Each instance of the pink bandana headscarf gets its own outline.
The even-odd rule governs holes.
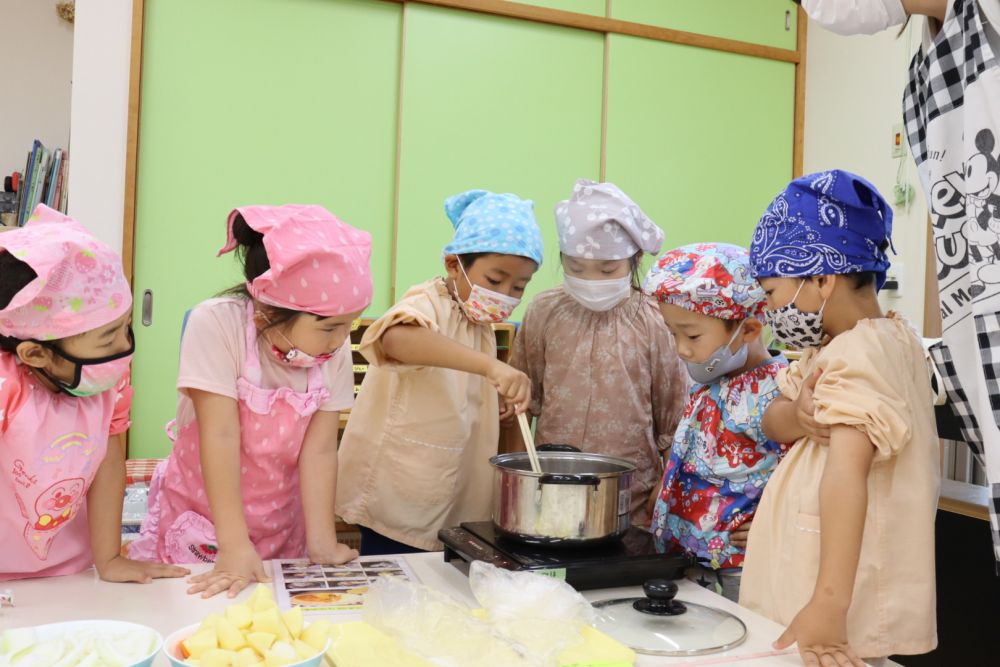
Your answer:
[[[130,310],[132,303],[131,288],[124,275],[120,255],[95,237],[77,221],[44,205],[39,205],[24,227],[0,234],[0,248],[31,267],[38,276],[15,295],[6,308],[0,311],[0,334],[21,339],[55,340],[87,332],[112,322]]]
[[[227,244],[219,251],[218,256],[234,250],[238,244],[233,235],[233,223],[239,213],[251,228],[262,234],[270,269],[247,284],[248,291],[256,299],[268,305],[330,317],[364,310],[371,303],[373,287],[369,262],[371,251],[371,236],[366,232],[353,228],[322,207],[315,205],[295,205],[273,206],[241,206],[230,213],[227,223]]]

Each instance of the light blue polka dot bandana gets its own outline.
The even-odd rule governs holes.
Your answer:
[[[446,199],[444,206],[445,211],[455,228],[455,233],[451,243],[444,248],[443,254],[496,253],[526,257],[541,265],[543,260],[543,246],[542,237],[533,212],[534,203],[511,194],[497,194],[484,190],[471,190]]]

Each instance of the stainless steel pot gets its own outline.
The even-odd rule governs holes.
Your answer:
[[[636,467],[624,459],[582,452],[566,445],[544,445],[537,448],[541,473],[533,473],[526,452],[504,454],[492,457],[490,461],[494,468],[495,491],[493,509],[493,523],[503,536],[525,542],[550,546],[580,546],[620,538],[630,527],[631,479]]]

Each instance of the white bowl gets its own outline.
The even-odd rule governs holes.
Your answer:
[[[163,642],[163,637],[151,627],[129,622],[110,620],[84,620],[47,624],[33,627],[40,641],[49,641],[66,637],[78,632],[88,630],[95,630],[99,632],[120,633],[133,632],[138,629],[148,630],[155,635],[155,644],[151,653],[139,660],[126,666],[129,667],[150,667],[156,655],[161,649]]]
[[[163,643],[163,651],[173,667],[192,667],[189,663],[185,662],[179,651],[180,643],[195,633],[202,624],[196,623],[180,629],[170,634]],[[323,650],[319,651],[313,656],[298,662],[289,664],[285,667],[318,667],[330,645],[329,639]]]

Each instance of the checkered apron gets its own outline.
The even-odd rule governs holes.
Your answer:
[[[930,350],[948,395],[948,404],[970,449],[985,467],[993,501],[990,509],[996,557],[1000,561],[1000,351],[1000,64],[996,31],[1000,31],[1000,0],[953,0],[940,32],[932,39],[926,29],[922,46],[913,59],[903,106],[908,138],[928,200],[937,262],[940,307],[943,325],[943,342]]]

